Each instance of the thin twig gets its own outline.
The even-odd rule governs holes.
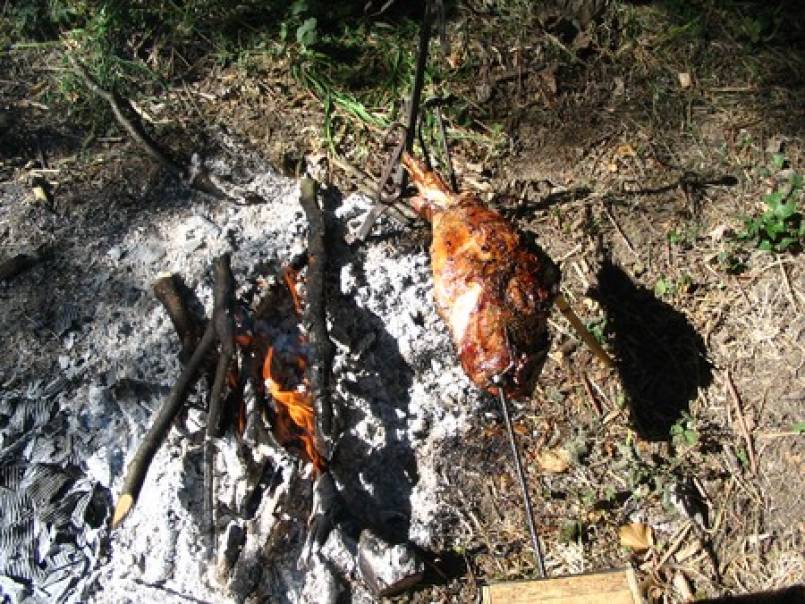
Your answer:
[[[736,413],[738,426],[744,440],[749,460],[751,474],[755,475],[757,472],[757,464],[753,440],[747,426],[742,407],[742,402],[733,381],[729,370],[725,370],[725,380],[729,391],[733,400]]]
[[[670,544],[656,565],[657,568],[662,567],[679,548],[693,525],[693,524],[689,519],[671,540]]]
[[[602,417],[603,413],[600,403],[595,395],[593,391],[588,377],[584,371],[579,372],[583,387],[591,404],[591,405],[599,418]]]
[[[558,294],[555,299],[555,305],[570,323],[576,333],[596,357],[609,368],[616,368],[615,362],[601,346],[595,338],[584,325],[569,305],[563,294]]]
[[[787,272],[785,268],[785,263],[779,263],[780,268],[790,301],[795,311],[799,312],[799,306],[797,302],[795,294],[790,282]]]

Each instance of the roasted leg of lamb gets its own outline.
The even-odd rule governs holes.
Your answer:
[[[498,213],[488,208],[472,192],[452,193],[440,176],[429,170],[419,161],[406,154],[402,160],[420,194],[412,202],[416,211],[432,223],[431,256],[436,310],[448,325],[464,371],[475,384],[495,396],[501,388],[509,398],[522,399],[531,394],[546,357],[549,346],[547,319],[551,305],[558,292],[559,269],[526,234],[521,233]]]

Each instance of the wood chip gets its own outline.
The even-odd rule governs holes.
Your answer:
[[[653,546],[653,531],[650,527],[641,523],[632,523],[619,528],[619,533],[620,543],[623,547],[627,547],[638,552],[646,551]]]

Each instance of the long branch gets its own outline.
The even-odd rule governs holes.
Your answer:
[[[333,432],[333,417],[329,378],[333,354],[332,344],[329,338],[326,321],[325,271],[327,262],[325,240],[325,226],[323,216],[317,200],[316,182],[309,178],[304,178],[300,185],[301,191],[300,202],[307,217],[309,227],[308,234],[308,265],[306,275],[306,303],[304,311],[303,321],[313,353],[308,366],[308,375],[311,394],[313,398],[317,425],[316,436],[316,446],[325,459],[329,459],[330,451],[330,442]]]
[[[75,71],[90,89],[94,93],[104,99],[110,106],[117,121],[142,148],[154,159],[161,164],[172,174],[185,179],[186,171],[165,153],[153,139],[149,136],[140,123],[130,118],[124,110],[123,105],[128,103],[118,95],[103,88],[89,73],[86,67],[71,54],[67,52],[67,57]]]
[[[198,376],[208,354],[218,339],[215,317],[209,322],[197,347],[156,416],[152,425],[145,435],[128,467],[122,490],[114,511],[111,528],[116,528],[129,513],[135,504],[154,456],[164,440]],[[220,271],[216,271],[216,279],[214,287],[214,300],[220,300],[232,287],[221,278]]]

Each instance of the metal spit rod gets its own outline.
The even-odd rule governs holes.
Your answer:
[[[542,550],[534,521],[533,510],[518,446],[517,445],[508,407],[508,402],[502,387],[502,385],[498,386],[499,394],[499,398],[508,435],[516,471],[522,494],[530,534],[535,557],[540,578],[545,578],[546,574]]]

